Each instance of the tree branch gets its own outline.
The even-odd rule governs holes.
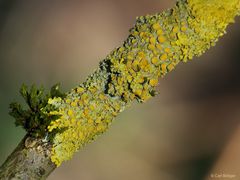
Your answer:
[[[42,179],[46,179],[51,172],[56,168],[56,165],[52,162],[50,158],[51,156],[51,146],[48,142],[44,142],[44,139],[32,138],[27,134],[12,153],[9,156],[2,166],[0,168],[0,174],[1,180],[18,179],[22,179],[27,180],[31,179],[35,180]]]
[[[29,134],[7,160],[1,168],[1,172],[0,177],[9,178],[13,176],[25,179],[44,179],[56,166],[60,166],[62,162],[71,159],[74,153],[103,133],[108,129],[114,118],[134,101],[143,102],[156,95],[155,88],[158,84],[159,77],[163,77],[175,68],[178,63],[186,62],[194,57],[202,54],[217,42],[219,38],[226,32],[226,28],[228,24],[234,21],[234,17],[240,13],[240,0],[179,0],[173,8],[159,14],[138,17],[135,26],[130,30],[130,34],[122,46],[114,50],[101,62],[99,67],[93,74],[89,76],[85,82],[74,88],[64,96],[58,93],[51,93],[47,97],[42,97],[42,92],[32,88],[30,94],[23,88],[22,94],[30,102],[30,110],[26,111],[22,110],[17,103],[13,105],[15,118],[19,120],[18,122],[26,129]],[[25,121],[18,115],[23,114],[26,118]],[[37,97],[44,99],[40,101]]]

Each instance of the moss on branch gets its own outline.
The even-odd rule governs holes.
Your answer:
[[[59,90],[60,85],[58,84],[54,85],[48,93],[45,93],[43,87],[38,88],[34,85],[32,85],[29,89],[24,83],[20,89],[20,93],[21,95],[24,99],[28,107],[28,109],[24,109],[19,103],[15,102],[11,103],[10,106],[10,110],[9,114],[15,118],[15,125],[18,126],[22,126],[28,133],[31,137],[40,138],[46,136],[47,128],[51,122],[59,118],[59,117],[60,116],[49,113],[57,109],[55,107],[50,105],[48,102],[49,99],[57,97],[64,98],[66,95]]]

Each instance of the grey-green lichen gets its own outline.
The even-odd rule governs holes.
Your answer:
[[[182,61],[185,62],[191,59],[195,56],[199,56],[216,43],[219,37],[223,35],[228,24],[233,22],[235,16],[240,14],[240,0],[179,0],[173,8],[159,14],[143,16],[137,18],[135,26],[130,30],[130,34],[122,46],[114,50],[101,62],[99,67],[93,74],[88,77],[86,81],[70,91],[65,98],[57,97],[48,99],[48,104],[56,108],[47,114],[52,115],[56,115],[60,118],[51,122],[48,127],[49,134],[53,131],[57,132],[53,139],[53,146],[51,160],[58,166],[64,161],[70,159],[75,152],[107,130],[109,126],[115,117],[135,100],[139,102],[144,102],[156,94],[154,89],[158,84],[158,79],[174,69],[177,64]],[[64,131],[57,131],[62,129]]]

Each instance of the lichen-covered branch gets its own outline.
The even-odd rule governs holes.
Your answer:
[[[86,81],[73,89],[63,97],[55,96],[48,99],[48,106],[54,107],[50,111],[45,108],[40,109],[42,113],[48,116],[57,116],[57,120],[52,120],[48,125],[46,129],[46,134],[55,134],[48,140],[52,143],[51,154],[51,161],[58,166],[64,161],[71,159],[72,155],[86,144],[92,141],[99,135],[105,132],[115,117],[127,107],[135,100],[139,102],[144,102],[156,94],[155,88],[158,84],[159,78],[164,76],[175,68],[178,63],[182,62],[186,62],[194,57],[202,54],[208,49],[215,44],[224,33],[228,24],[233,22],[235,16],[240,14],[240,0],[179,0],[173,8],[158,14],[138,17],[135,26],[130,30],[130,34],[121,47],[116,48],[102,61],[96,71],[88,77]]]
[[[136,26],[132,28],[129,36],[122,46],[113,51],[100,63],[100,67],[82,84],[71,91],[65,99],[56,98],[49,100],[49,103],[55,105],[59,110],[51,113],[61,114],[61,118],[52,122],[48,128],[49,132],[54,129],[65,128],[64,132],[56,134],[54,141],[52,161],[59,165],[64,161],[71,158],[73,153],[87,143],[91,141],[98,135],[106,131],[109,126],[116,115],[130,105],[133,100],[144,102],[155,94],[154,88],[158,83],[158,78],[163,76],[174,68],[181,61],[185,62],[194,56],[198,56],[215,44],[219,37],[223,35],[226,27],[233,19],[239,11],[240,0],[227,1],[229,0],[195,0],[183,1],[179,1],[175,7],[160,14],[144,16],[137,18]]]

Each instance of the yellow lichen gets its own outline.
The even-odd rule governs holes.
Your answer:
[[[156,57],[153,57],[151,61],[154,65],[158,65],[159,61],[160,60]]]
[[[168,57],[166,53],[165,53],[161,55],[160,60],[164,61],[167,60]]]
[[[158,82],[158,79],[150,79],[149,84],[152,86],[157,86]]]
[[[154,23],[152,27],[153,27],[154,30],[159,30],[161,27],[159,23]]]
[[[131,34],[121,47],[117,48],[113,51],[100,63],[100,67],[82,84],[70,92],[65,99],[49,99],[48,103],[55,106],[59,110],[50,112],[50,114],[61,115],[59,119],[52,121],[48,128],[49,132],[58,130],[53,140],[53,146],[51,160],[58,166],[64,161],[70,159],[75,152],[91,141],[98,135],[106,131],[114,118],[119,112],[123,111],[125,107],[129,106],[133,100],[144,102],[154,95],[154,88],[157,86],[159,77],[163,77],[166,73],[174,69],[177,64],[182,61],[187,61],[195,56],[199,56],[212,46],[225,32],[226,26],[233,21],[234,17],[240,13],[240,0],[179,0],[176,6],[172,9],[162,13],[151,16],[142,16],[138,18],[135,26],[130,31]]]
[[[164,36],[160,35],[158,38],[158,41],[161,43],[165,42],[165,40],[166,40]]]

